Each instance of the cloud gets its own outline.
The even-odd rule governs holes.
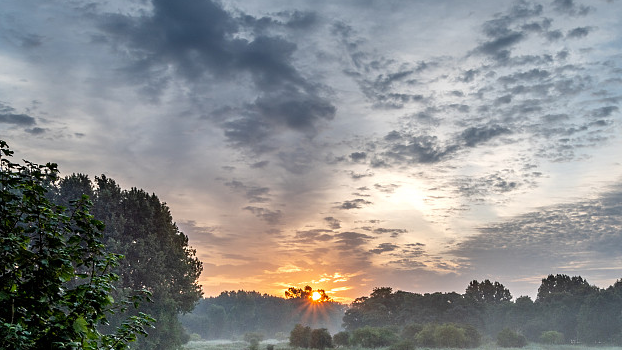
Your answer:
[[[344,201],[341,205],[337,206],[336,208],[344,210],[356,209],[360,209],[364,205],[369,205],[373,203],[360,198],[357,199]]]
[[[252,186],[247,185],[240,181],[236,180],[233,180],[224,184],[235,191],[244,193],[245,198],[247,198],[250,203],[266,203],[270,201],[269,197],[270,189],[266,187]]]
[[[282,218],[282,214],[281,210],[274,211],[264,208],[251,206],[247,206],[242,209],[249,211],[259,218],[265,221],[271,225],[275,225],[279,223]]]
[[[491,125],[493,126],[473,127],[468,128],[461,133],[461,138],[464,142],[467,147],[474,147],[479,144],[486,142],[498,136],[512,134],[512,132],[508,128],[497,125]]]
[[[554,0],[552,4],[555,11],[559,13],[568,15],[573,16],[584,16],[588,14],[592,9],[591,7],[583,5],[579,5],[575,4],[573,0]]]
[[[341,228],[341,221],[333,217],[325,217],[324,220],[329,226],[332,229],[337,229]]]
[[[370,250],[370,253],[376,254],[380,254],[386,252],[390,252],[395,250],[400,246],[390,243],[381,243],[374,249]]]
[[[353,249],[358,248],[368,243],[373,237],[363,234],[355,232],[347,231],[348,232],[343,232],[335,235],[337,247],[337,249],[345,251],[349,251]]]
[[[585,37],[589,34],[592,29],[591,27],[578,27],[571,30],[569,30],[566,36],[567,38],[571,38],[573,39]]]
[[[297,51],[297,45],[277,35],[269,36],[262,32],[254,33],[260,22],[269,26],[277,22],[262,20],[258,21],[248,15],[234,16],[213,1],[171,0],[153,0],[153,14],[140,16],[109,14],[100,17],[100,28],[113,39],[116,47],[124,47],[134,60],[133,64],[126,68],[129,78],[142,84],[153,85],[154,73],[166,67],[175,67],[172,73],[196,85],[199,94],[205,82],[226,83],[234,79],[244,79],[246,73],[250,76],[259,94],[254,101],[242,104],[225,115],[226,120],[217,120],[232,146],[244,148],[256,153],[264,153],[274,149],[267,142],[270,136],[285,129],[298,131],[312,137],[316,134],[316,123],[333,119],[337,108],[327,99],[321,95],[322,86],[304,77],[302,72],[294,66],[293,54]],[[281,17],[291,17],[286,27],[295,28],[309,28],[315,24],[315,14],[295,12],[290,14],[280,13]],[[158,89],[148,88],[154,91],[163,91],[164,86]]]
[[[573,263],[585,265],[587,268],[607,260],[614,264],[620,264],[621,250],[621,186],[618,184],[594,199],[582,200],[574,203],[553,205],[520,215],[501,222],[488,224],[478,229],[479,233],[460,242],[448,252],[456,256],[468,259],[473,268],[485,269],[485,271],[499,273],[533,273],[557,266],[562,267]],[[497,261],[496,266],[486,266],[492,261]]]
[[[4,113],[6,114],[0,114],[0,123],[17,125],[22,126],[31,126],[36,124],[35,118],[25,114],[10,114]]]

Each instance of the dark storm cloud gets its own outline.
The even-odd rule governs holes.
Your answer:
[[[325,217],[324,220],[329,226],[330,228],[335,230],[341,228],[341,221],[333,217]]]
[[[538,265],[545,266],[561,266],[574,263],[586,263],[592,260],[609,259],[620,264],[621,250],[621,185],[617,184],[594,200],[586,200],[568,204],[553,205],[509,219],[503,222],[495,223],[479,228],[479,233],[459,243],[449,252],[459,257],[466,258],[477,268],[483,268],[492,261],[504,261],[507,263],[496,266],[488,266],[489,271],[493,269],[520,269],[524,271],[533,271]]]
[[[126,70],[135,80],[149,85],[154,83],[153,73],[168,65],[174,65],[176,73],[191,82],[202,82],[207,79],[228,80],[247,72],[261,93],[254,102],[246,106],[249,110],[233,116],[221,124],[230,143],[235,146],[250,148],[257,152],[265,152],[272,149],[263,143],[270,134],[284,127],[303,132],[311,136],[315,135],[315,124],[321,120],[332,120],[337,109],[319,94],[319,85],[308,80],[293,65],[292,55],[297,49],[297,45],[277,36],[269,36],[259,33],[248,39],[235,35],[241,31],[256,28],[260,22],[270,26],[271,21],[263,20],[255,21],[249,16],[234,17],[215,2],[184,0],[180,1],[164,0],[153,0],[154,11],[152,16],[132,17],[113,13],[101,18],[101,28],[115,39],[117,43],[123,43],[134,58],[134,64]],[[287,23],[291,27],[304,28],[315,24],[314,15],[295,12]],[[244,27],[251,24],[252,28]]]
[[[464,142],[467,147],[474,147],[479,144],[484,143],[498,136],[512,134],[511,130],[507,128],[497,125],[491,125],[493,126],[471,127],[465,130],[461,134],[461,138]]]
[[[274,211],[264,208],[251,206],[247,206],[242,209],[249,211],[259,218],[265,221],[269,224],[274,225],[279,223],[282,217],[282,212],[279,210]]]
[[[345,210],[355,209],[359,209],[364,205],[369,205],[373,203],[360,198],[357,199],[344,201],[344,202],[335,208]]]

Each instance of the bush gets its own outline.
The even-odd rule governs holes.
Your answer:
[[[293,329],[290,334],[289,342],[291,346],[295,347],[308,348],[310,347],[311,335],[311,328],[307,326],[305,327],[298,323]]]
[[[337,346],[349,346],[350,344],[350,334],[345,331],[341,331],[343,332],[336,333],[333,337],[333,344]]]
[[[310,340],[310,346],[311,348],[324,350],[326,348],[332,348],[332,338],[329,332],[324,328],[316,329],[312,330]]]
[[[522,335],[509,329],[510,328],[505,328],[497,334],[497,345],[503,347],[524,347],[527,343],[526,338]]]
[[[428,347],[435,347],[435,331],[436,325],[432,324],[427,324],[415,337],[416,344],[419,346]]]
[[[413,323],[406,325],[403,329],[400,336],[404,339],[409,339],[414,340],[418,333],[422,331],[424,327],[422,324],[416,323]]]
[[[249,332],[244,334],[243,339],[245,341],[249,343],[250,343],[250,349],[252,350],[256,350],[259,348],[259,344],[262,339],[263,341],[264,335],[261,333],[253,332]]]
[[[544,331],[546,332],[542,332],[540,338],[539,338],[541,343],[550,344],[560,344],[564,343],[564,337],[562,333],[555,331]]]
[[[446,324],[435,327],[434,335],[435,345],[438,347],[446,347],[457,348],[464,347],[467,342],[467,339],[464,330],[454,325],[450,324]]]
[[[352,343],[363,347],[372,348],[387,346],[397,341],[397,336],[391,329],[387,328],[378,328],[367,326],[353,331],[352,336]]]

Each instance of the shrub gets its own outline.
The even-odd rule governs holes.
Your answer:
[[[416,344],[419,346],[428,347],[435,347],[435,331],[436,325],[432,324],[426,324],[423,328],[415,337]]]
[[[510,328],[505,328],[497,334],[497,345],[503,347],[524,347],[527,343],[526,338],[522,335],[509,329]]]
[[[336,333],[333,337],[333,344],[337,346],[349,346],[350,344],[350,334],[345,331],[344,331]]]
[[[293,329],[290,334],[289,342],[291,346],[295,347],[308,348],[310,347],[311,335],[311,328],[307,326],[305,327],[298,323]]]
[[[353,331],[352,336],[352,343],[360,346],[369,348],[373,348],[391,345],[392,343],[396,342],[397,338],[396,334],[390,329],[386,328],[378,328],[367,326]]]
[[[319,329],[315,329],[311,331],[310,344],[311,348],[324,350],[326,348],[332,348],[332,338],[329,332],[324,328]]]
[[[400,336],[404,339],[411,339],[411,340],[415,339],[415,338],[419,332],[421,332],[424,327],[422,324],[416,323],[413,323],[406,325],[403,329]]]
[[[481,336],[477,329],[474,326],[470,325],[462,325],[461,327],[465,332],[466,340],[465,347],[472,348],[478,347],[480,345],[481,341]]]
[[[542,343],[549,344],[562,344],[564,341],[564,337],[562,333],[555,331],[544,331],[543,333],[542,331],[540,338],[539,338]]]
[[[446,347],[457,348],[464,347],[467,342],[467,339],[464,330],[454,325],[450,324],[442,324],[444,325],[437,326],[434,332],[434,338],[436,347]]]
[[[268,344],[266,348],[268,350],[274,350],[274,345],[272,344]]]

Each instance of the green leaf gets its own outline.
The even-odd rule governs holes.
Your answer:
[[[87,322],[83,317],[79,317],[74,321],[73,325],[73,329],[77,332],[81,333],[85,333],[88,331]]]

